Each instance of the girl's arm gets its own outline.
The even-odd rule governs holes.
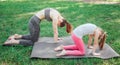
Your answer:
[[[93,55],[101,55],[99,53],[95,53],[96,49],[98,46],[98,39],[99,35],[99,31],[98,28],[95,32],[94,37],[94,41],[93,52],[92,50]]]
[[[94,47],[91,46],[92,42],[93,35],[89,34],[88,37],[89,37],[88,42],[88,48],[90,48],[90,49]]]
[[[58,40],[58,30],[57,25],[58,19],[55,17],[53,20],[52,26],[53,26],[54,38],[55,44]]]

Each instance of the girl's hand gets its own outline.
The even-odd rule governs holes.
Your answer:
[[[93,52],[92,54],[95,56],[100,56],[102,54]]]
[[[88,49],[93,49],[93,46],[88,46]]]

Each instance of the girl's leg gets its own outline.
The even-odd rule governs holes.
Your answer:
[[[84,53],[79,50],[66,50],[66,55],[70,55],[74,56],[85,55],[85,53]]]
[[[66,50],[77,50],[79,49],[75,46],[77,45],[71,45],[65,46],[61,45],[59,46],[54,49],[55,51]]]
[[[72,38],[76,46],[76,48],[79,50],[66,50],[66,55],[84,55],[85,54],[85,50],[83,40],[77,37],[75,36],[77,35],[72,34]]]
[[[63,46],[63,49],[68,50],[77,50],[79,49],[75,46],[77,45],[70,45],[66,46]]]

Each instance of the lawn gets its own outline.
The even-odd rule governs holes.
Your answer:
[[[14,47],[5,47],[1,45],[5,42],[4,41],[8,38],[8,36],[12,35],[16,33],[21,34],[28,34],[28,24],[27,24],[31,16],[36,12],[44,8],[50,7],[58,10],[74,27],[74,28],[81,24],[86,23],[93,23],[102,28],[108,33],[106,43],[110,45],[116,52],[120,54],[120,4],[90,4],[77,1],[71,1],[65,0],[67,1],[55,0],[16,0],[12,0],[4,1],[0,0],[0,41],[0,65],[119,65],[120,63],[120,58],[113,58],[106,60],[104,60],[96,58],[91,58],[73,59],[34,59],[30,59],[30,55],[32,50],[32,46],[26,47],[18,45]],[[42,22],[41,25],[41,30],[40,35],[41,37],[48,36],[50,37],[53,36],[52,26],[51,22],[47,22],[46,20],[42,20],[46,22]],[[65,28],[59,28],[59,35],[60,37],[64,36],[68,36],[70,35],[65,32]],[[87,44],[87,37],[84,38],[84,39]]]

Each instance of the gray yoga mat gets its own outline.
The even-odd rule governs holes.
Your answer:
[[[120,57],[120,55],[113,50],[108,44],[105,44],[104,48],[102,49],[104,50],[99,51],[101,50],[97,49],[97,52],[100,52],[102,54],[99,56],[93,56],[91,53],[92,49],[88,49],[85,44],[86,53],[85,56],[68,56],[56,57],[56,54],[61,52],[59,51],[60,52],[55,52],[54,49],[55,48],[60,45],[62,44],[63,45],[69,45],[74,44],[71,38],[72,37],[62,37],[62,41],[61,39],[60,42],[56,43],[52,42],[54,41],[53,38],[54,37],[43,37],[39,39],[39,41],[34,44],[33,49],[31,54],[31,58],[43,58],[41,59],[50,58],[84,58],[89,57],[87,58],[95,57],[96,58],[107,59],[115,57]]]

